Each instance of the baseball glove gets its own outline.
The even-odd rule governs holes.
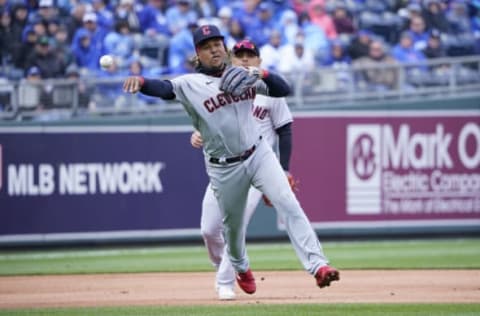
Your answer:
[[[258,68],[252,67],[248,68],[244,67],[239,67],[233,66],[226,69],[223,74],[221,80],[220,85],[220,89],[226,93],[230,94],[234,96],[239,96],[245,92],[248,88],[255,84],[255,83],[260,77],[261,73]]]
[[[289,172],[287,175],[287,179],[291,188],[293,192],[297,192],[299,190],[298,185],[299,187],[299,181],[294,178]],[[266,206],[273,207],[272,203],[266,195],[263,195],[262,198]]]

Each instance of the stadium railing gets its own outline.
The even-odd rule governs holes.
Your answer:
[[[429,60],[421,63],[366,66],[345,66],[323,67],[292,74],[283,74],[292,83],[293,93],[286,99],[292,108],[300,108],[331,109],[369,104],[387,105],[391,102],[456,98],[466,96],[480,97],[480,56],[470,56]],[[183,111],[181,105],[175,102],[167,102],[157,98],[146,97],[140,94],[127,94],[122,91],[123,78],[112,79],[94,78],[77,80],[45,80],[33,83],[23,80],[16,82],[0,79],[0,120],[27,121],[31,120],[46,121],[81,118],[129,115],[144,115],[161,114]],[[378,79],[384,71],[390,71],[394,76],[393,84],[384,85]]]

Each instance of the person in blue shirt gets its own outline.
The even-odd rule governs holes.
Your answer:
[[[190,22],[198,20],[198,16],[197,12],[193,9],[192,0],[177,0],[176,5],[168,8],[166,12],[167,25],[168,25],[171,34],[176,34],[186,28]]]
[[[171,38],[168,54],[168,61],[169,73],[174,74],[180,74],[192,72],[194,69],[191,63],[191,59],[196,55],[195,48],[192,42],[192,32],[199,26],[195,23],[189,23],[188,27],[184,29]]]
[[[135,48],[135,43],[132,35],[130,29],[129,24],[125,21],[120,20],[116,23],[114,31],[109,32],[106,36],[104,40],[105,53],[113,55],[117,57],[117,61],[122,69],[127,67],[127,59],[131,57],[134,52]]]
[[[78,50],[77,44],[80,44],[79,37],[84,37],[86,32],[89,36],[90,42],[88,46],[97,51],[99,56],[104,55],[104,47],[103,42],[106,35],[106,30],[100,27],[97,23],[97,15],[93,12],[89,12],[84,14],[82,21],[83,21],[83,27],[79,28],[75,33],[72,40],[72,51]],[[95,62],[98,64],[98,58],[97,60],[88,62],[91,64]]]
[[[419,50],[420,51],[424,49],[426,47],[429,36],[427,31],[426,29],[426,25],[424,19],[420,16],[413,16],[410,22],[409,32],[413,41],[413,46],[415,50]]]
[[[253,42],[260,46],[262,46],[268,42],[271,33],[276,27],[275,22],[273,19],[273,13],[271,8],[268,3],[262,2],[258,7],[257,15],[257,19],[254,24],[248,26],[246,30],[247,30],[247,36],[252,39]]]
[[[92,0],[92,6],[94,11],[96,12],[98,21],[97,20],[98,25],[104,29],[109,31],[113,29],[114,27],[114,16],[113,12],[107,5],[108,0]]]
[[[102,51],[97,49],[92,45],[90,33],[84,29],[80,29],[76,34],[74,41],[71,46],[74,57],[75,64],[80,68],[86,69],[90,73],[96,73],[99,69],[99,59],[102,55]]]
[[[341,66],[346,66],[351,64],[351,59],[347,52],[346,51],[345,45],[339,40],[333,40],[330,45],[330,52],[323,61],[322,65],[326,66],[330,66],[334,67]]]
[[[398,61],[402,63],[417,63],[425,61],[425,56],[422,51],[415,50],[413,46],[413,41],[411,33],[407,32],[402,32],[399,43],[394,46],[391,53],[394,58]]]
[[[168,7],[166,0],[149,0],[138,15],[140,23],[141,31],[143,33],[154,31],[155,33],[164,35],[165,36],[170,36],[171,34],[169,30],[166,15],[166,11]]]

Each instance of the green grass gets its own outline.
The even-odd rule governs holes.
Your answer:
[[[119,307],[97,308],[41,309],[18,310],[0,311],[0,315],[19,316],[33,315],[40,316],[57,316],[61,315],[78,316],[98,315],[107,316],[119,315],[126,316],[160,315],[179,316],[198,316],[196,315],[221,316],[227,315],[234,316],[256,315],[267,316],[315,316],[319,315],[324,316],[342,316],[346,315],[375,316],[387,316],[391,315],[398,316],[430,315],[435,316],[470,316],[479,315],[480,311],[480,304],[323,304],[315,305],[311,304],[299,305],[265,305],[261,304],[253,305],[226,305],[217,306],[205,306],[171,307],[167,306],[159,307]]]
[[[155,272],[170,271],[212,271],[204,246],[183,246],[181,247],[149,247],[98,249],[47,250],[25,251],[0,251],[0,275],[68,274],[85,273]],[[146,315],[193,316],[201,315],[216,316],[232,315],[285,316],[308,316],[312,315],[331,316],[356,315],[363,316],[410,316],[419,315],[452,316],[467,316],[480,315],[480,304],[306,304],[270,305],[259,302],[255,304],[227,304],[212,306],[144,306],[80,308],[56,308],[0,310],[0,315],[19,316],[27,315],[50,316],[67,315],[72,316],[96,315],[107,316],[111,315],[134,316]],[[323,247],[332,264],[341,269],[480,269],[480,239],[448,239],[439,240],[384,241],[374,242],[324,242]],[[252,267],[256,270],[298,270],[302,269],[290,243],[277,243],[275,244],[249,244],[248,249]]]
[[[201,246],[184,246],[180,247],[154,247],[111,249],[42,250],[30,251],[0,251],[0,275],[66,274],[96,273],[202,271],[212,271],[205,248]],[[323,242],[324,251],[333,265],[342,269],[480,269],[480,239],[449,239],[441,240],[383,241],[379,242]],[[279,243],[275,244],[248,244],[248,250],[252,267],[256,270],[302,270],[301,266],[290,243]]]

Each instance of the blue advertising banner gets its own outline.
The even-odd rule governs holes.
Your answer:
[[[189,141],[192,127],[176,127],[121,126],[117,127],[56,127],[10,128],[0,129],[0,237],[27,234],[88,233],[102,232],[182,230],[194,229],[198,231],[200,220],[201,202],[205,188],[208,182],[201,150],[192,148]]]

